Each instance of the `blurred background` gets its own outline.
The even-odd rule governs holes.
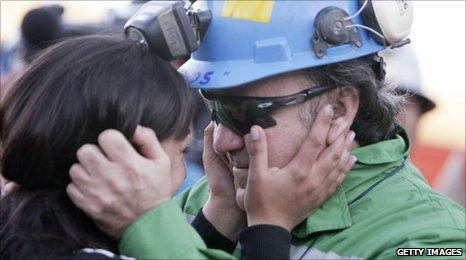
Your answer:
[[[416,90],[436,106],[419,110],[413,119],[405,118],[417,122],[410,134],[415,143],[412,158],[433,187],[441,192],[451,196],[464,205],[465,171],[464,165],[465,135],[465,1],[414,1],[414,19],[411,36],[411,51],[409,60],[416,59],[418,70],[413,69],[409,62],[399,58],[397,53],[389,53],[390,59],[402,61],[395,63],[399,71],[411,77],[419,76]],[[21,26],[26,14],[32,9],[46,6],[53,9],[67,27],[70,33],[81,34],[103,31],[120,31],[124,23],[144,1],[9,1],[1,0],[1,7],[2,86],[8,72],[14,71],[15,53],[19,53],[17,47],[21,41]],[[195,151],[192,156],[194,164],[200,166],[199,157],[200,151]],[[202,168],[197,167],[194,171],[199,171],[192,181],[201,176]],[[201,117],[198,128],[202,128],[206,121],[205,117]],[[195,137],[195,148],[203,141]],[[40,27],[41,34],[45,27]],[[417,94],[409,91],[408,94]],[[5,92],[3,85],[1,91]]]

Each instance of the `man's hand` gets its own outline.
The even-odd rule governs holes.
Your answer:
[[[78,207],[95,220],[98,226],[106,233],[115,239],[119,239],[127,227],[137,218],[149,209],[171,199],[171,192],[170,160],[157,139],[152,129],[138,126],[133,137],[133,141],[138,147],[141,154],[136,151],[121,133],[115,130],[107,130],[101,133],[98,138],[99,146],[88,144],[83,145],[77,152],[78,163],[72,166],[69,173],[72,181],[67,188],[67,192],[71,199]]]
[[[246,189],[245,204],[247,215],[248,225],[271,224],[280,226],[290,231],[319,207],[334,193],[354,164],[356,160],[355,156],[350,156],[348,149],[354,138],[354,133],[342,134],[336,141],[326,148],[326,143],[329,130],[331,126],[332,110],[328,107],[320,111],[308,135],[304,141],[298,153],[290,163],[281,169],[268,167],[267,138],[263,129],[258,126],[253,126],[250,133],[246,138],[246,143],[250,159],[249,177]]]
[[[18,185],[14,182],[10,181],[5,178],[0,174],[0,197],[2,197],[2,198],[15,191],[18,187]]]
[[[213,140],[214,124],[212,121],[204,131],[204,141],[203,162],[210,189],[210,193],[209,198],[203,208],[203,213],[209,221],[219,232],[232,241],[235,241],[238,233],[242,228],[246,226],[246,217],[244,212],[237,206],[235,198],[236,194],[235,192],[233,176],[229,170],[223,158],[214,151],[213,146]]]

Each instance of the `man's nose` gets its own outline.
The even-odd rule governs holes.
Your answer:
[[[244,146],[244,141],[243,137],[237,134],[233,131],[227,127],[222,124],[216,124],[214,130],[213,143],[213,147],[216,152],[220,154],[226,154],[227,152],[231,152],[242,149]]]

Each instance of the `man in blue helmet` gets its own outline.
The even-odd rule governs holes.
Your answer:
[[[330,143],[343,133],[352,130],[356,135],[351,144],[357,162],[342,185],[328,201],[292,230],[290,257],[294,259],[355,258],[381,258],[399,256],[463,257],[465,244],[464,208],[432,190],[409,159],[410,142],[406,133],[395,121],[402,99],[384,84],[383,60],[376,53],[387,46],[398,47],[405,43],[412,19],[412,6],[405,1],[322,1],[212,1],[207,3],[199,3],[199,8],[206,8],[212,12],[212,20],[199,48],[180,69],[194,87],[200,89],[211,110],[215,123],[211,144],[218,156],[224,159],[223,166],[226,170],[210,177],[208,184],[205,179],[177,198],[188,220],[209,222],[215,231],[210,237],[202,236],[208,246],[233,251],[236,244],[236,234],[247,225],[252,225],[243,212],[254,210],[248,207],[247,183],[252,172],[257,171],[257,160],[267,161],[267,167],[278,169],[288,164],[299,150],[315,120],[318,111],[329,104],[334,109],[332,127],[326,141]],[[145,214],[128,228],[133,235],[124,237],[120,244],[123,253],[135,256],[151,247],[136,236],[157,225]],[[268,147],[261,146],[261,153],[251,153],[248,136],[266,136]],[[198,257],[221,257],[209,249],[200,248]],[[160,248],[164,244],[169,248],[170,241],[154,239]],[[214,242],[229,240],[219,247]]]

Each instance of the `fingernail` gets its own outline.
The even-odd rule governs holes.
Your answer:
[[[354,141],[355,137],[355,133],[354,131],[350,131],[347,137],[348,142],[350,143]]]
[[[258,128],[254,126],[251,129],[250,133],[251,135],[251,139],[255,141],[259,140],[260,138],[260,133]]]
[[[133,136],[137,134],[138,132],[139,134],[142,129],[140,125],[137,125],[137,126],[133,134]]]
[[[331,105],[329,104],[325,106],[324,111],[325,115],[329,117],[333,117],[333,109]]]
[[[356,162],[357,160],[357,157],[353,155],[351,157],[351,162],[353,166]]]

